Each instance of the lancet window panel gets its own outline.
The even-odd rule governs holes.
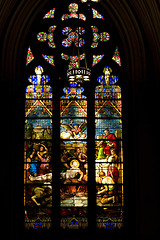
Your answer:
[[[52,169],[52,136],[53,132],[52,119],[53,110],[52,93],[52,89],[50,85],[46,85],[50,79],[48,75],[43,75],[44,70],[42,66],[38,65],[35,70],[35,75],[31,75],[27,80],[33,85],[29,85],[26,87],[25,102],[25,110],[24,147],[24,208],[25,220],[24,224],[26,229],[40,229],[44,228],[49,229],[52,227]]]
[[[68,228],[71,229],[86,229],[88,226],[88,169],[87,144],[87,101],[86,97],[82,95],[83,88],[78,87],[76,83],[70,83],[70,87],[64,88],[63,90],[65,95],[61,97],[60,104],[60,152],[61,156],[60,171],[60,227],[64,229]]]
[[[60,173],[60,214],[61,212],[60,219],[60,224],[63,229],[68,228],[72,229],[73,227],[72,221],[75,221],[75,217],[77,219],[77,223],[75,223],[74,227],[85,229],[88,225],[88,219],[87,215],[88,209],[87,210],[88,204],[88,174],[87,151],[87,141],[78,140],[71,140],[73,141],[67,140],[69,141],[62,141],[60,147],[61,154]]]
[[[96,218],[97,228],[102,229],[108,229],[121,228],[123,225],[123,207],[124,203],[123,182],[123,149],[122,126],[122,109],[121,88],[117,85],[118,77],[114,75],[111,75],[112,69],[108,66],[103,69],[104,74],[97,78],[99,85],[95,89],[95,170],[96,192],[96,203],[97,209]]]

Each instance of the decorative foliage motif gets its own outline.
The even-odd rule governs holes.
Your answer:
[[[75,43],[73,44],[77,47],[81,47],[85,44],[85,40],[81,38],[79,38],[79,35],[83,35],[85,33],[85,29],[82,27],[76,28],[76,30],[74,33],[73,30],[69,27],[65,27],[64,29],[63,27],[62,34],[68,36],[67,38],[62,41],[62,45],[65,47],[70,47],[73,42]]]
[[[30,47],[30,46],[28,48],[26,62],[26,67],[34,58],[33,54]]]
[[[78,4],[74,3],[71,3],[68,7],[69,12],[70,12],[74,13],[78,11]]]
[[[48,98],[52,98],[52,87],[48,85],[43,85],[45,86],[39,85],[28,85],[26,88],[26,99],[35,99]]]
[[[92,66],[94,66],[99,62],[101,61],[104,56],[104,54],[102,55],[93,55],[93,59]]]
[[[73,18],[77,18],[77,19],[79,18],[81,20],[86,21],[86,19],[85,15],[80,13],[81,14],[77,14],[78,10],[78,4],[74,3],[71,3],[68,7],[68,9],[70,13],[68,14],[63,14],[63,16],[61,18],[62,21]]]
[[[77,54],[76,56],[65,55],[67,54],[62,53],[61,56],[61,58],[67,61],[68,59],[70,61],[68,67],[70,68],[75,67],[79,67],[79,66],[78,62],[84,59],[85,59],[86,55],[85,53],[81,54],[78,58]]]
[[[103,19],[104,21],[104,18],[98,11],[93,8],[92,7],[93,18]]]
[[[56,48],[56,46],[54,42],[54,34],[56,27],[57,26],[50,26],[48,30],[49,33],[48,34],[45,32],[39,32],[37,35],[37,37],[38,41],[42,42],[46,42],[44,41],[48,40],[48,43],[49,47],[54,48]]]
[[[62,46],[66,48],[71,47],[72,45],[77,47],[83,47],[85,43],[85,31],[84,27],[77,27],[75,31],[70,27],[67,26],[62,29],[62,34],[67,36],[66,37],[66,38],[62,40]],[[108,41],[109,41],[110,37],[109,33],[105,32],[98,33],[100,32],[96,26],[91,26],[92,31],[93,35],[93,41],[91,45],[91,48],[97,48],[100,41],[104,43]],[[54,35],[56,27],[55,25],[54,25],[49,28],[48,33],[44,32],[38,32],[37,37],[38,41],[43,42],[47,41],[48,39],[48,46],[52,48],[56,48],[56,46],[54,40]],[[78,4],[76,3],[70,3],[68,7],[68,11],[69,13],[63,15],[61,18],[62,21],[68,19],[75,18],[86,21],[86,19],[85,15],[81,13],[78,13]],[[70,60],[69,67],[70,68],[75,67],[79,67],[77,60],[69,59],[62,53],[61,57],[66,60]],[[104,54],[100,55],[93,55],[93,59],[92,66],[95,66],[104,56]],[[92,8],[93,18],[98,19],[104,20],[104,18],[96,9]],[[46,61],[47,60],[53,67],[54,65],[54,60],[53,56],[43,55],[42,55]],[[48,12],[44,17],[47,18],[53,18],[54,16],[55,9],[54,8]],[[121,67],[120,58],[116,57],[116,53],[115,53],[112,59],[118,63]],[[83,39],[82,35],[84,35]],[[81,60],[80,58],[78,61]]]
[[[44,15],[43,19],[51,18],[55,18],[54,17],[55,8],[53,8],[53,9],[49,11],[49,12]]]
[[[109,41],[110,37],[110,36],[107,32],[103,32],[99,34],[98,33],[98,28],[95,26],[91,26],[93,34],[93,43],[91,45],[92,48],[96,48],[98,45],[99,41],[104,42],[105,42]]]
[[[82,87],[77,87],[77,83],[73,82],[73,84],[71,81],[70,86],[71,87],[67,87],[63,88],[63,92],[67,95],[64,96],[65,99],[75,98],[75,97],[79,99],[84,98],[85,98],[82,94],[84,90],[84,88]]]
[[[54,56],[50,56],[42,54],[43,58],[50,64],[53,66],[55,66],[54,63]]]
[[[118,48],[117,46],[116,49],[112,58],[112,60],[114,60],[120,67],[121,65],[121,60]]]

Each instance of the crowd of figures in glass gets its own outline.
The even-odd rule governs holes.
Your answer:
[[[112,71],[111,67],[105,66],[103,73],[105,73],[96,80],[101,84],[95,88],[95,155],[96,153],[95,160],[96,187],[97,217],[97,228],[121,228],[123,225],[123,159],[122,136],[122,109],[121,92],[121,88],[117,85],[118,77],[114,75],[111,75]]]
[[[25,131],[24,154],[24,195],[25,217],[25,228],[32,229],[30,228],[38,229],[45,228],[49,229],[51,226],[52,202],[52,167],[51,165],[52,147],[52,90],[51,86],[47,84],[50,79],[47,75],[43,75],[43,69],[40,65],[36,67],[35,72],[36,75],[31,75],[28,79],[32,85],[28,85],[26,89],[25,112]]]
[[[82,93],[84,89],[81,87],[77,87],[77,83],[70,83],[70,87],[62,89],[66,94],[61,98],[60,103],[60,135],[61,143],[60,141],[61,157],[61,170],[60,174],[61,178],[60,201],[61,211],[61,228],[86,228],[88,224],[87,219],[88,192],[87,185],[88,178],[87,151],[87,102],[86,97],[83,96]]]

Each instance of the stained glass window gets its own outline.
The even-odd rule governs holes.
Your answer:
[[[104,42],[105,42],[109,41],[110,37],[110,36],[107,32],[103,32],[99,34],[98,32],[99,32],[98,28],[95,26],[91,26],[93,34],[93,43],[91,45],[92,48],[96,48],[98,45],[99,41]]]
[[[34,57],[30,47],[28,47],[28,49],[26,61],[26,67],[34,58]]]
[[[82,35],[85,33],[85,29],[82,27],[76,28],[75,33],[70,27],[66,27],[62,29],[62,34],[67,36],[67,38],[66,38],[62,41],[62,45],[65,47],[70,47],[72,43],[73,42],[76,47],[81,47],[85,44],[85,40],[81,38],[78,37]]]
[[[47,229],[51,228],[52,202],[52,164],[51,166],[52,158],[52,136],[53,132],[52,121],[52,114],[53,110],[52,103],[52,89],[50,85],[46,85],[50,79],[47,75],[42,75],[44,70],[40,65],[35,68],[35,75],[30,76],[28,79],[32,85],[28,85],[26,89],[25,112],[25,130],[24,153],[24,196],[25,218],[25,228],[30,229],[40,229],[45,227]]]
[[[118,77],[111,75],[112,69],[107,66],[104,69],[104,74],[100,76],[97,80],[100,84],[95,89],[95,156],[96,190],[97,190],[96,194],[97,214],[96,212],[97,220],[97,227],[109,229],[120,228],[123,226],[123,207],[124,203],[123,188],[123,155],[122,122],[122,111],[121,88],[117,85]]]
[[[44,15],[43,19],[50,18],[54,18],[55,7],[54,9],[53,7],[53,9],[49,11],[49,12]]]
[[[70,61],[68,67],[68,68],[77,67],[79,66],[79,63],[78,62],[85,59],[86,55],[85,53],[82,54],[78,56],[77,55],[75,56],[70,56],[66,54],[62,53],[61,56],[61,58],[67,61]]]
[[[55,66],[54,63],[54,56],[49,56],[42,54],[43,58],[50,64],[53,66]]]
[[[71,3],[68,7],[68,11],[71,13],[67,14],[63,14],[61,18],[62,21],[74,18],[79,19],[85,21],[86,21],[86,17],[85,15],[81,13],[77,13],[78,11],[78,4],[74,3]]]
[[[56,27],[57,26],[50,26],[48,30],[49,33],[48,34],[45,32],[39,32],[37,35],[37,37],[38,41],[43,42],[47,41],[48,39],[48,43],[49,47],[54,48],[56,48],[56,46],[54,42],[54,34]]]
[[[82,228],[83,229],[87,228],[88,224],[87,216],[88,196],[88,189],[87,185],[88,177],[88,163],[87,150],[87,102],[86,97],[82,95],[84,89],[77,87],[77,83],[70,83],[70,87],[64,88],[65,95],[61,97],[60,104],[60,134],[61,142],[60,146],[61,152],[61,170],[60,174],[61,178],[60,201],[61,213],[61,218],[60,225],[63,229],[67,228],[74,229]]]
[[[92,7],[93,17],[94,18],[103,19],[104,21],[104,18],[98,11],[93,8]]]
[[[35,42],[42,46],[42,52],[33,55],[30,45],[27,52],[26,67],[35,58],[35,71],[28,75],[25,97],[25,120],[24,143],[24,204],[25,228],[38,230],[45,229],[54,229],[54,222],[59,229],[72,229],[86,230],[94,220],[97,229],[119,229],[123,227],[124,194],[123,183],[123,155],[122,120],[122,103],[121,88],[119,82],[118,70],[114,72],[114,66],[118,64],[117,69],[122,65],[118,47],[112,46],[113,35],[107,32],[107,25],[101,11],[89,6],[95,1],[89,1],[87,8],[79,7],[81,1],[69,2],[66,12],[56,15],[56,7],[49,10],[41,19],[48,27],[36,32]],[[91,214],[89,195],[94,198],[95,205]],[[65,75],[57,71],[67,69]],[[55,138],[60,149],[55,149]],[[93,119],[90,118],[91,110],[94,115]],[[112,48],[107,52],[106,47]],[[90,136],[92,140],[92,148],[90,142]],[[95,68],[98,63],[100,68]],[[52,189],[57,189],[56,194]],[[45,64],[39,65],[39,61]],[[63,90],[63,96],[59,93]],[[92,104],[93,109],[88,108]],[[89,221],[93,215],[93,220]]]
[[[114,60],[120,67],[121,65],[121,61],[120,54],[117,46],[116,49],[112,58],[112,60]]]
[[[92,66],[96,65],[97,63],[101,61],[104,56],[104,54],[100,55],[93,55],[93,59]]]

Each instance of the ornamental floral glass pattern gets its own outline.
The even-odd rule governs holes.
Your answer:
[[[63,48],[67,48],[75,46],[78,48],[84,48],[87,34],[85,28],[81,26],[78,27],[74,29],[68,26],[67,26],[62,29],[62,34],[67,36],[61,41]],[[56,45],[54,40],[54,36],[57,25],[53,25],[48,28],[48,33],[42,31],[42,32],[37,33],[37,40],[42,43],[46,42],[47,40],[49,48],[55,49]],[[86,16],[83,14],[78,12],[78,4],[76,3],[73,3],[69,4],[68,9],[69,13],[63,14],[61,18],[61,21],[72,19],[74,20],[77,19],[81,22],[81,20],[86,21]],[[91,49],[93,48],[97,48],[99,43],[101,42],[105,43],[109,41],[110,39],[110,34],[106,32],[102,32],[100,33],[98,32],[98,28],[95,26],[91,26],[91,27],[93,34],[93,41],[91,45]],[[53,66],[54,66],[54,55],[50,56],[47,54],[45,54],[43,52],[42,56],[45,60]],[[91,55],[93,56],[93,60],[92,67],[99,63],[105,54],[100,54],[102,55]],[[94,19],[100,20],[104,20],[104,18],[96,9],[92,8],[93,18]],[[55,8],[54,8],[47,13],[46,13],[43,19],[48,18],[54,18]],[[71,61],[69,65],[69,67],[76,67],[78,66],[77,62]],[[85,52],[84,52],[80,54],[85,54]]]
[[[122,117],[122,111],[121,88],[117,84],[118,80],[118,76],[111,75],[112,69],[106,65],[103,72],[104,74],[97,78],[97,81],[101,84],[95,88],[95,175],[96,185],[97,223],[97,228],[101,229],[102,228],[110,229],[119,228],[123,227],[123,207],[124,203],[123,188],[123,160]]]
[[[60,174],[61,178],[60,199],[61,215],[61,219],[60,224],[61,228],[79,229],[79,228],[83,229],[87,228],[88,224],[87,216],[88,196],[88,190],[87,183],[88,179],[87,148],[87,102],[86,97],[82,95],[84,89],[81,87],[77,87],[77,83],[70,83],[70,87],[64,88],[63,90],[65,95],[61,97],[60,104],[60,135],[61,143],[60,147],[61,153],[61,170]]]
[[[68,9],[70,13],[68,14],[63,14],[61,18],[62,21],[74,18],[76,19],[80,19],[81,20],[86,21],[86,19],[85,15],[81,13],[77,13],[78,11],[78,4],[74,3],[71,3],[68,7]]]
[[[99,62],[101,61],[104,56],[104,54],[100,55],[93,55],[93,59],[92,66],[94,66]]]
[[[79,63],[78,62],[85,59],[86,55],[85,53],[82,54],[78,56],[76,55],[77,56],[72,56],[62,53],[61,52],[61,57],[63,60],[70,61],[68,67],[69,69],[74,67],[78,67],[79,65]]]
[[[50,56],[42,54],[43,58],[50,64],[53,66],[55,66],[54,63],[54,56]]]
[[[26,66],[32,61],[34,60],[34,56],[31,50],[30,45],[28,48],[26,62]]]
[[[103,19],[104,21],[104,18],[98,11],[93,8],[92,7],[93,18]]]
[[[25,129],[24,152],[24,201],[25,223],[25,229],[40,229],[44,228],[48,229],[51,228],[52,202],[52,167],[51,163],[52,153],[52,136],[53,132],[52,127],[52,113],[53,109],[52,104],[52,90],[51,86],[45,84],[51,79],[46,75],[42,75],[43,69],[40,65],[35,68],[35,75],[30,76],[28,79],[32,85],[28,85],[26,89],[25,112]]]
[[[41,42],[44,42],[48,40],[48,43],[49,47],[54,48],[56,48],[56,46],[54,42],[54,33],[56,28],[55,24],[54,26],[50,26],[48,30],[49,33],[48,34],[45,32],[39,32],[37,35],[37,40]]]
[[[105,42],[109,41],[110,37],[110,36],[107,32],[103,32],[99,34],[98,32],[99,32],[98,28],[95,26],[91,26],[93,34],[93,43],[91,45],[92,48],[96,48],[98,45],[99,41],[104,42]]]
[[[116,49],[112,58],[112,60],[114,60],[120,67],[121,65],[121,61],[120,54],[117,46]]]
[[[67,38],[66,38],[62,41],[62,45],[65,47],[70,47],[72,43],[73,42],[76,47],[81,47],[85,44],[85,40],[78,36],[84,35],[83,34],[85,33],[85,29],[82,27],[76,28],[75,33],[70,27],[66,27],[62,29],[62,34],[67,36]]]
[[[49,11],[49,12],[44,15],[43,19],[51,18],[55,18],[54,17],[55,8],[53,8],[53,9]]]

